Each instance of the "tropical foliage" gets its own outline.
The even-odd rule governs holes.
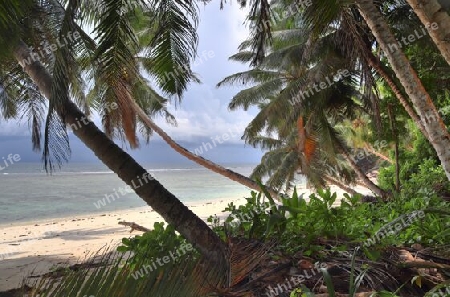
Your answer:
[[[310,195],[309,203],[294,191],[293,197],[286,197],[281,205],[275,205],[271,199],[265,201],[260,194],[253,192],[246,204],[237,208],[232,204],[222,211],[229,213],[223,222],[215,216],[209,219],[215,232],[231,244],[233,261],[242,261],[240,269],[234,271],[230,287],[225,287],[224,272],[218,267],[205,266],[196,253],[190,253],[152,271],[137,279],[133,275],[156,257],[161,257],[181,244],[180,238],[169,225],[166,229],[159,222],[153,230],[131,241],[125,240],[127,248],[119,247],[120,253],[110,253],[102,258],[94,257],[95,262],[86,262],[86,268],[67,272],[61,281],[51,278],[38,281],[40,296],[45,296],[51,291],[53,296],[63,296],[71,291],[96,296],[107,296],[113,292],[119,297],[122,291],[125,296],[145,296],[149,295],[178,296],[182,292],[188,296],[230,296],[234,293],[246,293],[252,296],[266,296],[268,286],[276,287],[281,278],[273,278],[272,273],[256,273],[262,269],[268,269],[266,261],[285,263],[283,259],[298,261],[299,254],[303,261],[318,261],[334,267],[336,259],[341,259],[338,266],[348,269],[350,279],[344,281],[346,287],[355,293],[362,287],[380,292],[380,297],[390,291],[413,296],[423,289],[432,287],[403,286],[391,274],[400,273],[394,264],[383,264],[391,254],[413,244],[419,244],[442,257],[447,254],[440,248],[450,240],[448,229],[448,211],[449,203],[443,202],[434,194],[429,194],[424,198],[422,192],[412,197],[399,197],[390,203],[363,203],[360,196],[346,196],[341,205],[335,205],[337,195],[327,190]],[[338,292],[343,289],[342,278],[334,268],[328,266],[322,279],[319,272],[314,280],[327,285],[329,294],[334,290]],[[403,226],[401,231],[395,231],[394,223],[406,221],[405,214],[410,214],[419,211],[424,211],[425,217],[412,220]],[[303,284],[290,289],[287,293],[310,292]],[[376,237],[382,229],[390,230],[396,233]],[[251,262],[240,257],[252,257]],[[364,244],[374,238],[372,245]],[[248,263],[258,263],[252,266],[248,268]],[[237,246],[245,251],[239,253]],[[144,251],[150,245],[153,249]],[[246,278],[245,285],[240,282]],[[258,256],[261,261],[254,261]]]
[[[416,1],[322,1],[254,0],[237,2],[248,7],[250,34],[230,60],[250,64],[250,70],[225,77],[218,85],[246,85],[229,103],[230,109],[257,107],[258,113],[245,130],[243,140],[266,151],[250,180],[236,175],[228,176],[262,192],[253,192],[244,206],[227,205],[228,216],[223,222],[217,217],[209,218],[210,227],[154,179],[135,191],[170,224],[157,223],[152,231],[139,237],[124,240],[118,251],[104,255],[95,268],[70,271],[61,279],[42,278],[35,284],[33,296],[255,296],[268,295],[267,284],[281,284],[284,270],[298,272],[305,262],[328,261],[332,266],[311,279],[310,289],[319,283],[327,286],[329,297],[343,291],[357,297],[357,290],[372,290],[382,296],[415,296],[442,288],[435,283],[448,277],[450,165],[449,102],[450,89],[448,31],[448,12],[436,0],[419,7]],[[111,140],[125,140],[132,149],[139,146],[138,130],[148,140],[154,129],[181,153],[185,151],[153,123],[151,118],[160,115],[175,125],[175,119],[166,108],[167,102],[179,103],[190,82],[200,82],[189,66],[197,49],[198,3],[190,1],[158,0],[150,1],[7,0],[0,3],[0,90],[0,112],[3,119],[23,117],[29,120],[34,151],[42,150],[45,167],[52,171],[70,158],[67,126],[112,170],[129,185],[147,172]],[[193,244],[198,250],[151,273],[141,281],[132,276],[154,258],[186,242]],[[318,192],[306,197],[296,191],[295,184],[303,176]],[[362,184],[378,196],[370,202],[347,187]],[[401,260],[409,251],[418,253],[429,267]],[[334,183],[349,192],[342,201],[326,187]],[[304,286],[290,287],[289,295],[314,294]],[[102,116],[103,133],[88,118],[93,112]],[[367,174],[379,168],[378,184]],[[219,172],[223,170],[199,158],[200,162]],[[416,276],[404,280],[403,268]],[[436,276],[418,269],[436,269]],[[268,279],[276,271],[281,278]],[[390,237],[393,225],[399,232]],[[430,33],[417,37],[417,31]],[[414,216],[419,212],[425,215],[419,219]],[[428,22],[437,21],[437,28]],[[270,187],[262,186],[261,179]]]
[[[361,18],[361,6],[355,7],[342,3],[331,6],[317,1],[308,6],[298,7],[297,12],[280,19],[267,17],[271,38],[267,40],[265,46],[255,53],[254,43],[257,36],[253,35],[240,46],[240,52],[229,59],[245,63],[253,63],[254,67],[248,71],[231,75],[217,85],[242,84],[251,86],[232,97],[229,109],[258,107],[260,112],[248,126],[244,135],[246,142],[267,151],[252,176],[256,178],[266,177],[269,185],[279,189],[284,185],[288,191],[299,174],[305,175],[312,187],[321,188],[327,183],[342,185],[355,182],[356,178],[377,195],[385,198],[391,196],[385,190],[398,192],[401,181],[391,174],[391,182],[399,186],[381,189],[365,176],[366,172],[380,166],[383,160],[393,164],[396,171],[403,167],[400,161],[407,158],[400,149],[399,140],[409,144],[411,139],[417,137],[417,128],[423,133],[424,142],[431,139],[422,122],[432,117],[437,121],[446,120],[442,115],[429,115],[420,119],[411,108],[411,103],[405,97],[399,81],[394,78],[384,55],[375,56],[381,42],[370,35],[370,31]],[[447,106],[448,98],[448,75],[439,71],[450,68],[436,50],[428,46],[427,53],[421,53],[419,49],[433,42],[425,36],[412,44],[400,47],[395,43],[396,49],[412,57],[411,64],[415,66],[430,96],[437,99],[430,103],[440,108]],[[397,36],[411,36],[421,24],[406,3],[394,3],[383,11]],[[281,9],[286,3],[276,0],[271,17],[280,17]],[[427,149],[432,151],[437,162],[442,161],[442,154],[431,144]],[[440,65],[436,73],[428,71],[425,65],[432,63]],[[438,80],[445,85],[443,89],[434,87]],[[387,156],[389,147],[394,149],[394,156]],[[380,149],[379,142],[390,144]],[[260,20],[256,19],[252,24],[256,27]],[[407,19],[400,13],[409,12]],[[447,129],[441,133],[448,134]],[[399,135],[407,136],[399,139]],[[362,150],[363,158],[359,157]],[[427,59],[431,56],[437,59]]]

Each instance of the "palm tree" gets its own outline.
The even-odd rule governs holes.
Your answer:
[[[419,18],[423,24],[427,27],[429,34],[447,62],[450,66],[450,43],[449,39],[450,29],[450,16],[448,12],[450,8],[448,4],[446,8],[442,7],[440,1],[436,0],[427,1],[411,0],[407,0],[407,1]]]
[[[127,104],[131,108],[147,137],[147,142],[150,133],[155,132],[173,149],[190,160],[212,171],[257,191],[261,190],[260,185],[252,179],[224,167],[191,152],[179,144],[154,122],[151,117],[157,113],[162,113],[169,122],[175,123],[175,118],[166,111],[165,105],[168,100],[164,98],[152,88],[152,84],[139,73],[139,77],[129,82],[132,96],[126,96]],[[180,101],[189,81],[200,82],[190,68],[189,59],[181,59],[185,64],[178,63],[164,69],[165,75],[161,77],[159,68],[152,57],[141,56],[143,52],[151,52],[150,37],[155,35],[155,28],[147,26],[155,14],[155,8],[135,7],[127,13],[132,26],[138,38],[138,46],[134,52],[136,68],[142,69],[148,76],[156,78],[156,82],[163,92],[169,96],[177,96]],[[117,111],[106,108],[112,103],[108,98],[108,83],[101,80],[102,67],[96,70],[94,65],[99,65],[98,61],[94,59],[94,62],[87,65],[92,73],[92,78],[95,83],[88,96],[97,108],[103,115],[104,130],[109,132],[109,137],[115,131],[120,134],[122,125],[117,119],[121,118]],[[277,197],[278,193],[270,188],[266,188],[273,197]],[[96,45],[95,40],[90,40],[91,44]],[[176,52],[179,50],[175,48],[169,52]],[[112,101],[118,101],[116,96]],[[172,44],[178,44],[178,42],[173,42]],[[171,30],[169,26],[166,30]]]
[[[90,43],[86,33],[75,23],[75,18],[81,17],[85,21],[93,20],[99,42],[95,55],[103,68],[102,78],[110,84],[112,96],[122,99],[127,97],[127,85],[123,83],[127,76],[132,76],[137,72],[133,65],[128,62],[132,60],[132,48],[134,36],[127,19],[123,13],[128,8],[129,2],[103,1],[95,12],[79,5],[79,1],[68,1],[65,9],[56,1],[41,2],[8,0],[0,5],[0,39],[8,56],[1,59],[3,75],[10,76],[18,71],[20,80],[9,79],[10,85],[2,86],[4,102],[13,102],[21,89],[26,88],[32,94],[39,92],[49,100],[49,111],[46,124],[44,156],[47,168],[51,171],[55,164],[67,160],[68,144],[65,129],[66,125],[71,126],[75,135],[93,151],[98,158],[127,184],[134,187],[135,192],[168,222],[173,225],[185,238],[191,242],[209,259],[221,263],[225,263],[226,246],[215,233],[200,219],[157,181],[149,176],[145,169],[136,162],[132,157],[117,146],[105,133],[101,132],[71,100],[70,96],[80,99],[80,92],[82,85],[79,80],[83,64],[95,48]],[[37,54],[30,49],[25,41],[35,44],[49,43],[54,45],[59,44],[56,39],[67,35],[79,33],[81,41],[74,40],[70,45],[62,45],[54,51],[42,52],[42,59],[36,59]],[[133,118],[130,107],[126,105],[126,101],[121,101],[120,110],[124,133],[132,146],[137,144],[133,131]],[[164,66],[164,61],[171,61],[173,57],[166,57],[165,48],[156,47],[154,54],[154,60]],[[164,1],[161,5],[169,10],[173,9],[195,11],[189,4],[179,4],[169,1]],[[178,22],[171,14],[169,18],[167,12],[161,11],[159,16],[161,23]],[[164,35],[157,35],[160,46],[164,42]],[[182,32],[180,38],[187,37],[186,43],[193,42]],[[142,180],[146,181],[139,187],[134,186]],[[22,70],[14,66],[14,61],[20,65]],[[41,95],[30,100],[42,100]],[[33,134],[35,142],[39,132]],[[8,69],[16,72],[6,73]],[[183,27],[186,23],[177,23]],[[39,128],[37,123],[33,128]],[[14,110],[8,109],[12,114]]]
[[[409,97],[417,114],[425,129],[430,142],[437,153],[448,179],[450,180],[450,153],[447,149],[450,145],[450,136],[430,96],[425,89],[415,70],[411,67],[410,63],[401,49],[391,51],[390,45],[399,45],[378,8],[372,0],[355,0],[356,7],[351,3],[346,3],[338,1],[332,2],[313,1],[301,12],[305,17],[305,22],[310,26],[312,31],[311,42],[328,32],[329,28],[341,24],[348,20],[341,17],[342,11],[352,11],[351,15],[357,19],[359,15],[354,13],[357,9],[364,19],[373,35],[383,51],[400,83]],[[265,51],[270,40],[271,26],[254,36],[251,42],[253,51],[252,60],[256,65],[263,60]],[[270,24],[271,13],[263,5],[258,2],[254,6],[252,17],[260,22]],[[390,2],[385,5],[393,5]]]
[[[412,67],[409,61],[401,49],[391,50],[392,45],[398,45],[398,41],[395,38],[379,9],[372,0],[355,0],[357,7],[372,33],[376,39],[393,70],[411,101],[428,135],[430,142],[435,149],[448,178],[450,181],[450,151],[447,149],[450,145],[450,135],[430,96],[424,87],[416,72]],[[329,21],[334,20],[335,13],[340,7],[326,6],[321,7],[316,1],[313,7],[309,7],[310,11],[310,15],[322,15],[331,16],[330,20],[326,17],[311,19],[315,27],[322,28]]]
[[[289,184],[293,179],[297,170],[305,174],[311,184],[320,187],[324,185],[324,170],[326,166],[336,167],[336,153],[340,153],[364,184],[377,194],[383,197],[386,195],[383,191],[367,178],[351,157],[346,146],[339,137],[330,122],[330,118],[342,118],[356,108],[352,96],[357,94],[351,86],[353,80],[349,77],[346,84],[341,82],[328,86],[327,90],[317,92],[307,87],[326,82],[325,72],[349,66],[354,62],[349,63],[342,59],[342,53],[333,46],[333,36],[326,36],[314,44],[308,43],[306,30],[301,27],[289,30],[277,30],[273,32],[273,45],[267,50],[269,53],[257,68],[225,78],[218,86],[228,83],[245,83],[252,82],[256,85],[237,94],[230,103],[231,110],[240,107],[247,108],[251,105],[259,106],[260,112],[246,129],[244,136],[247,142],[270,150],[263,158],[261,164],[254,171],[253,176],[258,177],[266,175],[270,176],[268,183],[276,188],[280,188],[285,182]],[[241,62],[248,62],[252,57],[253,52],[243,50],[231,58]],[[240,49],[245,49],[251,42],[244,42]],[[334,180],[331,176],[326,176],[328,181]],[[265,130],[267,136],[259,134]],[[277,137],[269,137],[274,133]],[[314,65],[309,68],[305,65]]]
[[[366,62],[368,67],[370,67],[378,73],[378,74],[388,85],[409,116],[414,122],[419,129],[428,140],[429,136],[416,112],[415,112],[401,87],[395,78],[395,74],[380,61],[381,57],[376,57],[372,51],[372,45],[373,41],[369,38],[368,34],[363,26],[355,21],[353,14],[344,11],[342,16],[345,21],[346,30],[342,32],[349,32],[345,35],[346,39],[354,41],[356,52],[355,54],[361,56],[362,61]]]

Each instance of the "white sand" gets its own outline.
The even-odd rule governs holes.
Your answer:
[[[143,233],[136,231],[130,234],[130,228],[118,224],[119,221],[133,222],[151,229],[154,222],[162,221],[161,217],[149,207],[142,207],[129,210],[110,212],[102,214],[55,219],[45,221],[22,223],[6,225],[0,225],[1,238],[0,243],[0,292],[20,286],[24,278],[30,275],[40,275],[48,272],[53,268],[63,266],[67,264],[75,264],[93,252],[97,251],[106,245],[118,245],[122,238]],[[245,204],[246,200],[242,198],[237,199],[223,199],[214,201],[188,204],[191,210],[203,219],[215,214],[221,218],[225,214],[221,212],[231,201],[236,205]],[[362,187],[354,188],[362,194],[370,194],[368,190]],[[343,192],[338,188],[332,186],[332,191],[338,192],[341,198]],[[305,199],[309,194],[309,190],[301,189],[299,193],[305,192]]]

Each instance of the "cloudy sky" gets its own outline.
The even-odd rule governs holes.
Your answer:
[[[209,150],[203,156],[220,163],[257,163],[262,155],[261,151],[245,145],[240,138],[246,126],[255,114],[257,110],[243,111],[228,111],[228,104],[233,95],[240,90],[234,87],[223,87],[218,89],[214,86],[226,76],[233,73],[246,70],[248,66],[228,61],[228,57],[235,53],[239,44],[247,37],[247,28],[243,25],[246,15],[246,11],[240,9],[237,3],[226,4],[223,10],[220,10],[218,1],[213,1],[206,6],[200,5],[201,19],[198,32],[200,39],[197,59],[194,64],[193,69],[200,77],[202,84],[191,85],[180,106],[169,106],[170,111],[176,116],[178,127],[169,126],[163,119],[156,119],[157,123],[173,138],[192,151],[206,146]],[[27,121],[0,121],[0,158],[11,153],[17,153],[21,155],[24,162],[39,162],[41,154],[31,152],[31,143]],[[138,161],[145,163],[172,163],[189,164],[186,160],[172,151],[156,134],[151,140],[150,145],[146,145],[142,142],[141,148],[130,152]],[[95,156],[71,134],[72,157],[70,162],[96,162]],[[211,138],[220,137],[222,144],[212,142]],[[228,140],[224,140],[224,133],[228,134]],[[213,148],[208,147],[205,142],[210,143]]]

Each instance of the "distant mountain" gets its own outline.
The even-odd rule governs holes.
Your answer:
[[[197,140],[189,142],[179,142],[182,146],[204,157],[221,164],[237,164],[241,163],[250,164],[258,164],[263,153],[260,150],[241,144],[222,142],[224,143],[214,143],[208,138],[201,138]],[[119,145],[127,150],[136,160],[142,164],[157,164],[166,165],[175,164],[188,165],[193,163],[174,151],[164,142],[159,137],[155,136],[148,144],[141,140],[141,148],[137,150],[130,150],[125,146],[119,143]],[[19,154],[21,157],[21,162],[41,162],[41,153],[32,152],[31,142],[30,137],[22,136],[0,136],[0,159],[5,158],[10,154]],[[99,162],[93,153],[87,148],[75,137],[71,136],[70,139],[72,154],[70,162],[81,163],[95,163]]]

